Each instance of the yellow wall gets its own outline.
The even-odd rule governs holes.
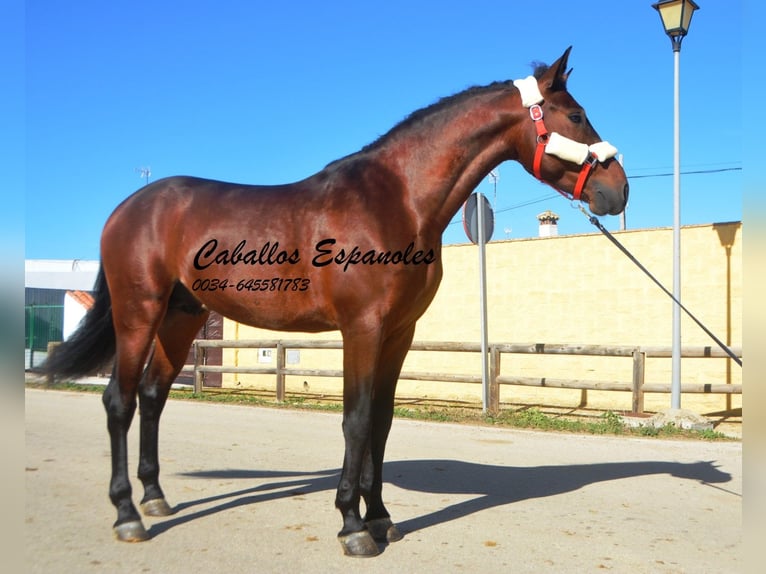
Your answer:
[[[488,326],[490,342],[560,343],[671,346],[672,301],[600,233],[590,234],[498,241],[487,244]],[[719,339],[737,346],[742,345],[742,255],[741,222],[683,227],[682,232],[682,301]],[[444,278],[433,304],[418,323],[415,340],[480,342],[478,267],[478,247],[468,244],[443,247]],[[502,374],[607,381],[631,381],[632,360],[623,358],[504,355]],[[671,228],[615,232],[615,236],[670,290],[672,283],[672,232]],[[481,374],[479,354],[410,352],[403,370],[409,371]],[[724,359],[682,359],[682,383],[741,383],[741,368]],[[427,396],[433,398],[480,400],[479,385],[400,381],[397,396]],[[577,406],[581,398],[580,390],[561,390],[503,386],[500,401]],[[274,332],[251,328],[226,320],[224,338],[261,339],[340,339],[339,333],[303,334]],[[728,400],[724,395],[683,395],[682,406],[706,413],[742,405],[739,395]],[[300,368],[341,369],[341,351],[300,351]],[[327,378],[287,377],[288,392],[304,389],[304,381],[312,392],[340,393],[341,380]],[[588,391],[588,405],[598,408],[630,409],[630,393]],[[682,345],[715,345],[697,325],[682,315]],[[670,383],[670,359],[647,360],[646,383]],[[274,376],[224,376],[224,386],[255,386],[273,389]],[[255,365],[257,351],[226,350],[224,364]],[[647,394],[646,411],[669,407],[669,395]]]

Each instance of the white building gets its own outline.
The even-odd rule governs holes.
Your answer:
[[[99,261],[73,259],[75,260],[25,260],[25,288],[76,290],[91,291],[96,278],[100,263]]]
[[[26,313],[25,336],[25,367],[39,364],[45,358],[48,342],[67,339],[75,330],[94,301],[89,293],[93,288],[100,265],[99,261],[83,260],[25,260],[25,303]]]

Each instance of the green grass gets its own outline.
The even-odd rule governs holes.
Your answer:
[[[726,441],[737,440],[713,430],[698,431],[686,430],[670,425],[661,428],[647,427],[632,428],[624,425],[618,414],[608,411],[595,418],[574,417],[548,414],[535,407],[503,410],[495,416],[484,415],[479,408],[473,407],[422,403],[395,406],[394,416],[398,418],[438,422],[487,425],[555,432],[580,434],[666,438],[682,438],[711,441]],[[249,390],[226,389],[222,390],[207,390],[199,395],[189,390],[171,390],[170,399],[279,408],[342,412],[342,405],[338,397],[328,397],[318,398],[302,396],[289,396],[281,403],[276,402],[273,393],[260,393]],[[101,393],[104,387],[72,383],[62,383],[49,387],[44,384],[26,382],[27,386],[80,392]]]
[[[512,427],[585,434],[612,435],[632,434],[629,428],[625,427],[618,416],[609,410],[594,420],[582,420],[548,415],[536,408],[530,408],[513,411],[504,411],[495,417],[487,417],[488,422]]]
[[[529,428],[543,430],[584,434],[605,435],[617,435],[668,438],[685,438],[703,440],[719,440],[726,441],[737,440],[722,433],[711,430],[698,431],[682,429],[672,425],[667,425],[659,428],[648,426],[635,428],[624,425],[618,414],[611,411],[604,412],[597,420],[590,421],[574,419],[548,415],[535,408],[502,413],[489,421],[517,428]]]

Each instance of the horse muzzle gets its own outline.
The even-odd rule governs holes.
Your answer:
[[[583,194],[583,199],[587,199],[589,208],[592,213],[597,216],[608,215],[617,215],[623,212],[627,204],[629,193],[629,184],[625,180],[622,186],[612,186],[594,179],[591,183],[590,189]]]

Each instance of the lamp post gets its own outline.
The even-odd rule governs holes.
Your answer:
[[[665,31],[671,40],[674,56],[674,174],[673,178],[674,190],[673,249],[673,294],[676,300],[680,302],[680,76],[679,71],[681,42],[688,32],[693,12],[700,7],[691,0],[663,0],[652,5],[660,14]],[[680,409],[681,387],[680,367],[681,363],[680,305],[674,301],[673,308],[672,337],[672,362],[671,409]]]

